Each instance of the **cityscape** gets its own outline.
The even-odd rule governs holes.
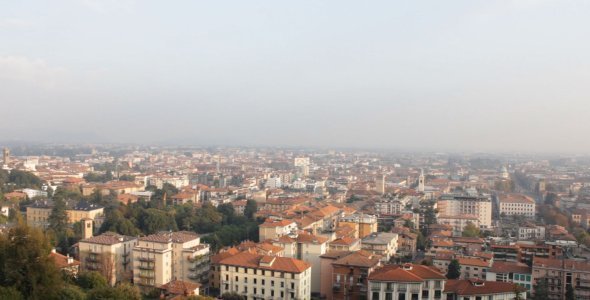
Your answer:
[[[586,0],[394,0],[206,1],[184,0],[21,0],[0,2],[0,300],[590,300],[590,138],[590,1]]]

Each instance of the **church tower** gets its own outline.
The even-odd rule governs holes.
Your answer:
[[[425,184],[424,179],[423,169],[421,169],[421,173],[418,179],[418,191],[420,192],[424,192],[425,188]]]
[[[89,218],[85,218],[81,220],[83,228],[82,229],[82,238],[85,239],[89,238],[93,236],[93,220]]]

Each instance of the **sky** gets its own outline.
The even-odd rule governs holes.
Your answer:
[[[424,150],[560,152],[590,154],[590,8],[590,1],[547,0],[383,1],[255,1],[48,0],[0,1],[0,140],[84,143],[104,142],[154,144],[336,147]]]

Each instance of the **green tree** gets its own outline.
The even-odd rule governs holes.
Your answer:
[[[24,299],[22,295],[16,288],[12,287],[8,287],[0,286],[0,299],[20,300]]]
[[[114,299],[137,300],[141,300],[141,294],[138,288],[126,283],[118,285],[114,287],[107,286],[95,288],[88,292],[87,300],[107,300]]]
[[[232,293],[225,293],[220,297],[225,300],[243,300],[247,299],[245,297],[234,292],[230,292]]]
[[[86,298],[86,293],[79,287],[75,285],[68,284],[63,287],[59,293],[59,298],[57,299],[64,300],[85,300]]]
[[[49,255],[51,247],[47,239],[41,231],[37,229],[28,227],[22,220],[18,220],[17,225],[9,230],[7,235],[0,236],[0,280],[2,284],[13,287],[17,290],[27,299],[55,299],[62,287],[62,278],[53,261]]]
[[[448,267],[448,271],[446,277],[449,279],[456,279],[460,278],[461,274],[461,266],[458,261],[459,260],[453,259],[450,263]]]
[[[94,271],[86,271],[88,272],[83,272],[79,274],[76,281],[77,285],[86,290],[100,288],[108,286],[107,279],[103,275],[98,272]]]
[[[140,234],[141,232],[136,226],[133,221],[123,216],[122,212],[117,209],[112,208],[106,210],[105,219],[99,230],[102,233],[109,231],[115,232],[123,235],[136,236]]]
[[[514,284],[514,290],[515,296],[513,300],[524,300],[522,296],[522,287],[520,285],[516,284]]]
[[[40,178],[29,172],[12,169],[9,174],[8,178],[8,182],[13,184],[17,188],[32,188],[37,189],[41,188],[42,182]]]
[[[254,220],[254,216],[258,209],[257,204],[258,203],[254,200],[250,199],[249,201],[248,199],[244,210],[244,215],[250,220]]]
[[[548,297],[548,292],[549,292],[548,288],[547,279],[543,278],[539,278],[534,286],[533,293],[533,299],[536,300],[546,300]]]
[[[146,234],[152,234],[158,232],[158,231],[169,230],[175,231],[178,230],[175,219],[165,211],[160,210],[158,209],[150,208],[143,211],[143,212],[139,217],[138,223],[140,229]]]
[[[472,223],[470,222],[468,222],[463,231],[462,234],[463,237],[478,237],[480,236],[480,232],[479,228]]]

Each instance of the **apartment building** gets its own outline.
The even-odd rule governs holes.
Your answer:
[[[482,194],[478,195],[464,194],[444,194],[437,200],[437,208],[441,216],[446,216],[447,218],[455,216],[474,216],[480,228],[489,228],[492,224],[492,204],[490,196]]]
[[[75,203],[71,201],[66,201],[66,213],[68,217],[68,223],[75,223],[83,219],[91,219],[95,221],[104,214],[104,208],[101,206],[82,201]],[[52,200],[39,200],[26,207],[27,224],[31,226],[46,228],[49,224],[48,220],[53,208],[54,204]]]
[[[535,217],[535,209],[536,205],[534,199],[528,196],[521,194],[503,194],[498,196],[498,203],[499,211],[500,215],[512,216],[513,215],[522,215],[531,218]]]
[[[309,234],[305,232],[301,232],[283,236],[273,241],[273,245],[281,247],[284,249],[284,256],[294,258],[308,262],[311,266],[311,293],[320,293],[320,277],[321,267],[320,256],[326,253],[328,249],[328,239],[324,237]]]
[[[382,198],[375,202],[375,210],[377,214],[382,215],[396,215],[406,210],[406,205],[408,204],[409,198],[396,199]]]
[[[437,219],[438,224],[444,225],[448,225],[452,227],[452,235],[456,237],[461,236],[464,229],[470,223],[478,227],[482,227],[480,220],[477,215],[448,215],[440,214]]]
[[[329,252],[321,256],[321,275],[321,296],[327,299],[342,300],[356,300],[365,299],[368,289],[368,278],[371,273],[381,265],[381,257],[366,251],[361,250],[354,252]]]
[[[329,251],[356,251],[361,249],[361,240],[345,236],[344,237],[338,238],[330,242],[329,243]]]
[[[492,265],[493,259],[489,259],[486,257],[454,257],[451,255],[439,255],[433,259],[433,265],[445,274],[448,272],[448,267],[452,260],[455,259],[458,261],[461,267],[461,279],[468,279],[472,278],[481,279],[485,279],[488,271]]]
[[[295,221],[289,220],[277,220],[267,219],[263,224],[259,225],[259,240],[262,241],[269,239],[276,239],[282,236],[290,234],[296,232],[298,227]]]
[[[382,232],[375,232],[363,238],[361,242],[361,249],[372,253],[378,255],[382,256],[382,261],[387,262],[396,254],[398,246],[398,234],[394,233]]]
[[[399,265],[387,265],[373,272],[369,277],[368,281],[370,289],[368,295],[368,300],[428,300],[443,299],[443,292],[445,288],[446,277],[435,268],[428,266],[409,264]]]
[[[160,287],[174,279],[179,280],[197,283],[207,283],[209,276],[209,245],[200,243],[200,236],[193,232],[182,231],[178,232],[162,232],[139,238],[137,243],[133,249],[133,269],[134,283],[144,286]]]
[[[470,279],[468,280],[447,280],[445,286],[444,292],[447,300],[482,300],[486,299],[493,300],[512,300],[516,298],[516,289],[513,283],[505,282],[484,281],[477,279]],[[520,298],[526,300],[527,295],[525,291],[521,289]]]
[[[80,240],[78,244],[79,248],[80,271],[97,271],[104,275],[107,280],[111,285],[126,280],[131,280],[133,277],[132,258],[131,256],[133,247],[137,244],[137,238],[135,237],[121,235],[111,232],[107,232],[100,235]]]
[[[418,235],[410,231],[410,229],[403,227],[399,227],[394,229],[393,227],[392,232],[398,234],[398,242],[397,255],[403,257],[411,257],[413,258],[416,253],[417,241]]]
[[[242,252],[237,254],[230,256],[218,262],[220,270],[220,294],[233,292],[239,294],[249,299],[294,299],[309,300],[311,297],[311,265],[304,261],[292,258],[262,255],[246,252]]]
[[[338,226],[347,226],[352,228],[356,231],[355,238],[363,238],[373,233],[378,231],[378,224],[377,217],[373,215],[361,214],[353,214],[340,218]]]
[[[532,270],[529,266],[523,263],[518,262],[514,262],[494,261],[491,268],[487,273],[485,279],[488,281],[509,282],[517,284],[524,288],[527,292],[532,293],[533,289]]]
[[[538,284],[540,280],[546,280],[549,294],[547,299],[556,300],[564,300],[567,286],[572,286],[577,299],[586,299],[590,298],[590,263],[583,261],[579,261],[571,259],[556,259],[535,257],[532,266],[532,273],[535,283]]]
[[[532,225],[519,226],[518,231],[518,239],[521,240],[544,240],[546,236],[545,233],[546,231],[544,226],[538,226],[534,225],[530,224]]]

